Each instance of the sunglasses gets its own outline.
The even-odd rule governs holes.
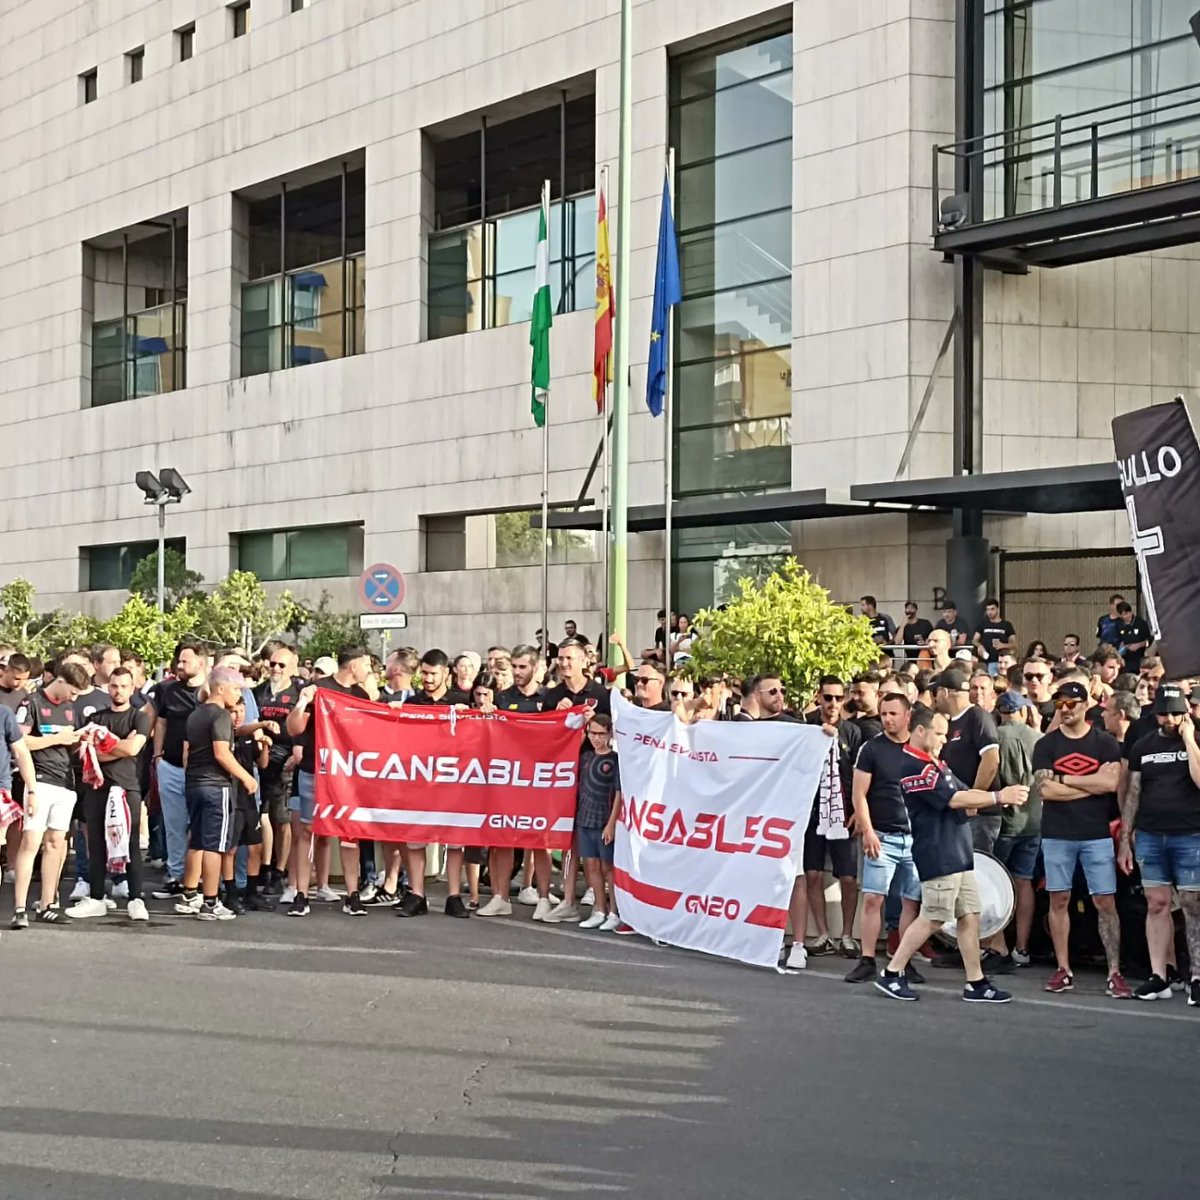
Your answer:
[[[681,699],[688,698],[690,694],[686,691],[682,690],[672,690],[669,694],[671,698],[677,698]]]
[[[1045,681],[1049,679],[1049,675],[1034,673],[1025,673],[1023,676],[1024,680],[1030,682]]]
[[[776,687],[761,689],[764,695],[770,696],[781,695],[783,694],[783,689]]]
[[[639,676],[634,678],[637,685],[642,685],[647,684],[653,681],[655,677],[643,677]]]
[[[1083,701],[1073,698],[1059,698],[1054,701],[1056,709],[1071,711]]]
[[[286,668],[288,664],[285,662],[274,661],[270,661],[268,665],[272,668],[278,668],[282,669]]]
[[[827,693],[823,693],[821,697],[822,701],[826,703],[842,702],[845,698],[844,695],[836,695]]]

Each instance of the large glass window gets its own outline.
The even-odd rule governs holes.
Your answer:
[[[254,572],[261,581],[345,577],[362,572],[363,526],[355,524],[305,527],[297,529],[247,532],[236,535],[237,569]]]
[[[790,486],[792,289],[791,273],[792,185],[792,39],[789,31],[742,40],[675,61],[671,70],[671,137],[677,149],[677,206],[683,300],[676,315],[674,435],[676,444],[676,494],[754,493]]]
[[[699,608],[725,603],[737,597],[737,580],[747,577],[761,581],[770,575],[792,552],[790,528],[786,524],[767,522],[681,530],[676,535],[675,581],[673,588],[673,603],[678,611],[693,615]]]
[[[558,313],[589,308],[594,304],[595,204],[595,96],[585,95],[507,120],[482,118],[477,130],[447,138],[430,133],[434,171],[434,227],[428,246],[428,335],[430,339],[530,320],[538,213],[542,181],[549,178],[554,194],[565,192],[552,202],[549,231],[552,301]]]
[[[82,590],[94,591],[109,590],[125,590],[129,588],[134,570],[139,562],[157,553],[158,546],[156,540],[126,544],[114,544],[80,547]],[[165,540],[165,548],[177,550],[181,555],[186,555],[186,539],[179,538]]]
[[[1200,93],[1200,55],[1187,24],[1196,7],[1194,0],[988,0],[985,22],[985,128],[990,134],[1010,130],[989,162],[985,182],[985,217],[991,218],[1044,208],[1054,201],[1055,154],[1052,125],[1032,131],[1027,127],[1062,116],[1061,195],[1063,203],[1114,194],[1200,174],[1200,124],[1195,115]],[[1159,105],[1179,102],[1180,107],[1166,114]],[[1175,89],[1185,89],[1160,101],[1154,98]]]
[[[243,285],[241,315],[242,376],[246,376],[350,356],[365,350],[365,171],[358,169],[300,187],[288,188],[249,203],[249,269],[252,281]]]
[[[423,541],[423,570],[442,571],[534,566],[540,565],[542,556],[542,531],[531,524],[533,510],[520,510],[444,515],[431,515],[420,518]],[[597,562],[600,551],[598,534],[586,531],[550,529],[549,561],[554,564]]]

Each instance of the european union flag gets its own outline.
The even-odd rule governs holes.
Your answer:
[[[646,403],[652,415],[657,417],[662,414],[667,382],[667,367],[670,351],[670,309],[681,301],[681,289],[676,234],[669,187],[669,180],[665,179],[662,198],[648,364]]]

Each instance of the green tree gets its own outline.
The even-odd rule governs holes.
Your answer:
[[[241,645],[253,656],[270,636],[295,627],[302,608],[287,590],[272,602],[254,572],[234,571],[207,596],[200,607],[195,634],[219,646]]]
[[[325,655],[336,656],[341,648],[361,642],[363,636],[360,632],[357,613],[333,610],[331,594],[324,591],[316,608],[307,611],[299,652],[302,659],[315,658]]]
[[[767,670],[777,671],[793,701],[810,697],[822,674],[852,675],[873,665],[879,657],[867,618],[854,615],[830,599],[828,592],[813,580],[794,558],[789,558],[762,583],[745,577],[738,582],[738,594],[721,610],[703,610],[695,616],[696,632],[689,669],[694,676],[723,673],[740,678]]]
[[[98,640],[116,645],[124,651],[136,653],[142,657],[150,670],[169,661],[174,645],[182,638],[193,632],[200,616],[193,601],[185,598],[162,616],[162,629],[157,608],[142,596],[136,594],[131,596],[119,613],[100,626]]]
[[[29,581],[19,577],[0,588],[0,641],[14,646],[23,653],[44,657],[47,631],[53,624],[53,617],[39,616],[34,605],[35,590]]]
[[[164,608],[169,612],[185,599],[196,601],[203,599],[201,588],[204,576],[187,568],[184,554],[172,547],[167,546],[164,555]],[[158,555],[156,551],[137,562],[132,573],[130,585],[130,595],[140,596],[152,605],[157,605],[157,575]]]

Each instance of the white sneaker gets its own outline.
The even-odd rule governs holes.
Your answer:
[[[595,900],[594,889],[589,887],[585,892],[580,902],[581,905],[586,906],[594,906]]]
[[[806,968],[807,964],[807,951],[802,943],[798,941],[793,944],[785,964],[788,969],[797,970],[802,970]]]
[[[235,919],[236,914],[218,901],[213,908],[208,908],[202,904],[197,914],[198,920],[209,921],[222,921]]]
[[[145,922],[149,920],[148,912],[145,904],[143,900],[139,898],[134,898],[128,902],[127,909],[127,914],[130,920],[134,921]]]
[[[539,898],[536,904],[534,912],[532,916],[532,921],[544,922],[552,911],[556,911],[556,906],[547,898]]]
[[[614,912],[610,912],[605,918],[603,923],[599,928],[600,932],[613,932],[620,926],[621,922],[619,915]]]
[[[601,928],[607,919],[607,914],[597,911],[592,913],[589,917],[579,923],[579,928],[589,930]]]
[[[374,900],[377,895],[379,890],[377,886],[374,882],[368,882],[360,891],[360,899],[363,904],[367,904]]]
[[[203,897],[198,890],[192,897],[181,896],[175,904],[175,911],[181,915],[194,915],[199,912],[203,904]]]
[[[476,915],[482,917],[510,916],[513,911],[512,904],[499,895],[494,895],[489,901],[477,910]]]
[[[69,897],[70,901],[78,901],[86,899],[90,897],[90,884],[84,880],[77,880],[74,888]]]
[[[285,887],[279,898],[279,904],[282,905],[290,904],[296,897],[297,891],[294,886],[289,885]]]
[[[106,896],[103,902],[105,905],[107,911],[115,911],[117,907],[117,904],[115,900]]]
[[[76,919],[105,916],[108,910],[104,901],[85,896],[70,908],[66,909],[66,915]]]
[[[517,901],[519,904],[532,907],[537,905],[540,897],[535,887],[530,886],[522,889],[517,896]]]
[[[562,923],[577,922],[581,917],[577,906],[561,901],[540,919],[545,923]]]
[[[315,889],[310,895],[310,899],[331,903],[340,902],[344,897],[328,885],[324,885]]]
[[[15,882],[15,870],[10,868],[3,871],[2,883],[11,883]]]
[[[112,887],[111,897],[115,900],[129,900],[129,886],[127,880],[116,884]]]

